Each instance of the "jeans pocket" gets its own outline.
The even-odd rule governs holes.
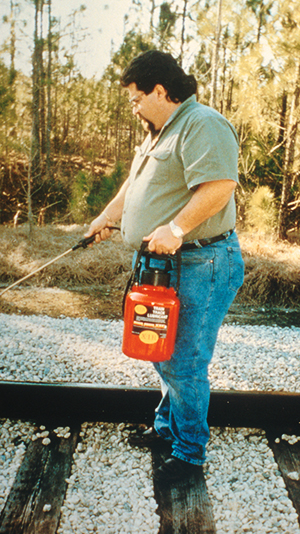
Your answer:
[[[241,251],[239,247],[228,247],[227,250],[228,254],[229,270],[229,288],[236,293],[243,283],[244,279],[244,260],[243,262]]]

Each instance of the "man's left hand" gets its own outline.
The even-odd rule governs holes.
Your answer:
[[[144,237],[142,241],[148,241],[148,247],[149,251],[158,254],[175,254],[176,250],[181,246],[183,241],[182,238],[176,238],[172,233],[169,225],[160,226],[150,234]]]

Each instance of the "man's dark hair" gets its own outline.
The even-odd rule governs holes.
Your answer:
[[[151,50],[137,56],[125,69],[121,77],[121,85],[126,88],[132,83],[136,84],[138,90],[142,91],[146,94],[150,94],[158,83],[164,87],[170,100],[176,103],[183,102],[197,91],[197,83],[194,75],[187,75],[170,54],[155,50]]]

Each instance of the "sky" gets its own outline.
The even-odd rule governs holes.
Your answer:
[[[109,62],[112,44],[112,40],[116,51],[121,44],[124,36],[124,16],[128,13],[133,0],[52,0],[52,15],[61,20],[61,28],[65,27],[69,19],[68,15],[83,4],[87,7],[80,17],[81,24],[88,34],[81,43],[76,59],[82,74],[89,78],[93,76],[100,78]],[[31,71],[30,57],[33,41],[34,19],[34,12],[33,3],[28,0],[18,0],[21,8],[18,18],[18,34],[16,67],[29,75]],[[10,0],[0,0],[0,47],[9,35],[9,24],[3,24],[3,16],[10,14]],[[47,17],[45,11],[44,26],[47,27]],[[25,27],[23,24],[23,20],[28,21]],[[8,54],[5,59],[9,61]]]
[[[132,5],[132,0],[52,0],[52,16],[60,20],[60,28],[65,28],[70,19],[70,14],[85,4],[86,10],[77,16],[77,20],[85,30],[77,33],[78,43],[78,48],[75,59],[82,75],[87,78],[95,77],[100,80],[106,66],[109,64],[112,49],[117,50],[123,41],[125,30],[124,18],[126,14],[130,16],[130,27],[134,19],[134,9]],[[33,44],[34,20],[34,11],[33,0],[13,0],[21,6],[17,21],[17,52],[15,67],[30,76],[32,70],[31,61],[31,56]],[[9,39],[10,24],[3,23],[3,17],[10,14],[10,0],[0,0],[0,56],[9,66],[9,54],[3,54],[2,47],[3,43]],[[199,43],[197,39],[190,42],[188,51],[186,48],[184,68],[188,69],[189,65],[198,49]],[[266,44],[264,53],[266,63],[272,56]],[[61,46],[65,45],[67,50],[71,50],[71,42],[66,39],[61,41]],[[47,30],[47,6],[44,17],[44,29]],[[149,20],[144,20],[145,26],[149,24]],[[83,40],[78,40],[85,35]]]

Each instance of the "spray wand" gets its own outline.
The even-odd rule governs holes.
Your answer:
[[[61,258],[78,249],[79,248],[87,248],[88,245],[94,242],[95,238],[95,234],[91,236],[86,238],[82,238],[78,243],[68,250],[58,256],[37,269],[31,273],[20,279],[8,287],[3,291],[0,293],[0,297],[6,292],[37,273],[55,262]],[[111,230],[120,230],[120,228],[116,227],[107,227]]]

